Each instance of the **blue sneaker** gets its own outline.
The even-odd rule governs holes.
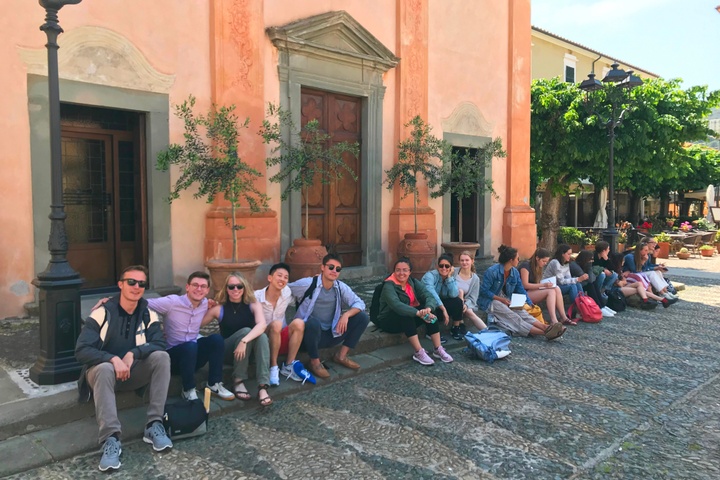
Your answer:
[[[150,427],[145,429],[143,439],[144,442],[152,445],[153,449],[158,452],[173,447],[172,442],[168,436],[166,431],[161,422],[158,421],[153,423]]]
[[[122,452],[121,446],[121,442],[111,435],[105,442],[103,446],[103,453],[99,465],[99,470],[104,472],[110,469],[118,470],[121,465],[120,456]]]
[[[301,362],[295,361],[292,366],[294,374],[301,379],[303,384],[307,381],[313,384],[316,384],[316,380],[314,376],[307,370]]]

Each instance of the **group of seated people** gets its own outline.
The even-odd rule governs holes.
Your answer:
[[[246,384],[250,359],[254,359],[259,403],[265,407],[274,402],[267,391],[280,383],[280,375],[303,382],[331,376],[320,360],[319,349],[341,345],[332,361],[355,371],[361,366],[348,357],[368,325],[365,302],[346,284],[338,279],[343,266],[339,257],[331,253],[323,258],[319,275],[289,283],[290,266],[281,262],[270,267],[267,287],[254,291],[241,273],[230,273],[213,301],[207,298],[211,280],[207,272],[192,272],[185,286],[185,294],[144,299],[149,274],[145,266],[130,266],[123,271],[118,282],[119,295],[98,302],[83,327],[76,344],[75,357],[84,366],[78,384],[81,401],[94,400],[102,454],[99,468],[103,471],[120,468],[121,428],[116,409],[116,392],[147,388],[150,395],[143,440],[159,452],[173,446],[161,422],[172,372],[181,376],[183,399],[197,400],[195,372],[208,364],[207,389],[224,400],[251,400]],[[408,258],[398,259],[382,285],[377,318],[393,324],[404,333],[413,352],[412,359],[423,365],[454,362],[452,356],[444,350],[439,321],[450,328],[451,337],[460,340],[466,334],[465,318],[480,331],[486,328],[481,313],[508,333],[521,336],[543,336],[550,341],[559,338],[575,321],[567,317],[563,295],[568,294],[572,303],[583,289],[603,308],[607,289],[618,288],[626,296],[639,295],[646,306],[659,301],[665,308],[678,300],[663,277],[664,265],[656,265],[651,253],[657,243],[650,239],[628,254],[611,254],[608,242],[597,242],[594,252],[583,251],[571,262],[571,247],[559,245],[552,260],[548,251],[539,247],[530,259],[521,263],[517,249],[501,244],[498,261],[478,278],[472,252],[462,252],[457,269],[450,254],[441,254],[435,267],[418,280],[412,277],[412,264]],[[540,321],[525,309],[510,309],[512,294],[525,294],[528,307],[545,301],[550,321]],[[222,383],[223,363],[232,364],[233,387],[231,392]],[[422,325],[434,348],[428,353],[421,345],[417,333]],[[200,336],[200,328],[216,320],[220,333]],[[302,345],[310,358],[308,369],[296,359]],[[294,299],[297,308],[292,320],[286,322],[286,310]],[[278,355],[286,355],[282,367],[278,366]],[[605,307],[602,312],[608,316],[615,313]]]
[[[280,373],[291,380],[315,382],[315,377],[328,378],[330,374],[320,361],[319,349],[342,344],[333,358],[334,363],[357,371],[361,366],[347,356],[357,344],[369,321],[364,303],[346,283],[337,280],[343,267],[339,257],[331,253],[323,258],[319,275],[289,283],[290,266],[281,262],[270,267],[267,287],[253,292],[248,281],[239,273],[229,274],[214,300],[206,299],[210,286],[210,276],[204,272],[194,272],[188,278],[184,294],[148,299],[143,298],[148,282],[148,270],[143,266],[130,266],[123,271],[118,282],[119,295],[99,302],[85,322],[76,344],[75,356],[83,366],[78,385],[81,401],[94,400],[102,454],[99,466],[101,472],[121,467],[121,429],[116,406],[116,392],[148,388],[149,399],[143,440],[159,452],[173,446],[162,424],[171,373],[181,375],[182,397],[187,400],[197,400],[195,372],[208,364],[207,387],[212,394],[226,400],[250,400],[251,396],[244,382],[248,379],[249,360],[254,358],[259,402],[264,408],[272,403],[268,387],[279,385]],[[224,363],[232,364],[233,391],[224,387],[222,380]],[[200,329],[214,320],[218,322],[219,333],[200,335]],[[302,344],[310,358],[307,370],[296,358]],[[297,306],[292,322],[285,322],[286,309],[294,299]],[[282,369],[277,365],[280,353],[286,356]]]

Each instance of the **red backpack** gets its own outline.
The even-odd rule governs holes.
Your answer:
[[[570,306],[567,313],[568,317],[572,319],[578,317],[583,321],[589,323],[597,323],[601,321],[602,317],[602,313],[596,302],[589,296],[583,292],[580,292],[576,298],[574,304]]]

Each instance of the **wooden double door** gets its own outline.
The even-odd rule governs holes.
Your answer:
[[[144,183],[144,160],[141,150],[141,120],[138,114],[87,107],[62,105],[62,129],[63,199],[67,216],[65,221],[68,240],[68,261],[85,281],[83,289],[93,289],[115,287],[119,274],[125,267],[135,264],[147,264]]]
[[[342,179],[326,184],[317,181],[307,192],[307,210],[309,214],[308,238],[320,240],[330,251],[340,254],[345,266],[356,266],[362,264],[361,205],[361,155],[345,154],[343,160],[356,175],[357,181],[349,175],[344,175]],[[321,130],[330,135],[330,144],[344,142],[361,144],[361,128],[362,102],[360,98],[303,88],[301,94],[301,118],[302,126],[314,119],[318,120]],[[306,199],[303,191],[302,202],[303,219],[306,212]]]

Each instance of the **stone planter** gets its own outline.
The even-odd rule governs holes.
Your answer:
[[[289,277],[291,282],[302,278],[316,275],[320,273],[320,268],[324,256],[328,253],[326,249],[322,244],[320,240],[299,238],[294,240],[293,246],[288,249],[285,256],[285,262],[292,268]]]
[[[205,262],[205,266],[209,270],[211,279],[210,292],[208,298],[214,297],[218,290],[224,283],[228,275],[235,272],[241,273],[254,288],[255,274],[257,269],[262,263],[258,260],[242,260],[234,263],[230,260],[222,260],[210,259]]]
[[[459,258],[461,253],[465,251],[469,251],[473,259],[475,258],[477,250],[480,248],[480,244],[475,242],[447,242],[441,244],[445,252],[453,255],[453,266],[459,266]]]
[[[659,248],[657,257],[660,258],[665,259],[669,258],[670,247],[670,243],[668,242],[659,242],[658,244]]]
[[[679,252],[676,254],[678,259],[686,260],[690,258],[690,252]]]
[[[403,257],[408,257],[412,264],[412,277],[419,279],[431,268],[436,256],[436,244],[428,240],[428,235],[424,233],[407,233],[398,246],[397,253],[398,258]]]

